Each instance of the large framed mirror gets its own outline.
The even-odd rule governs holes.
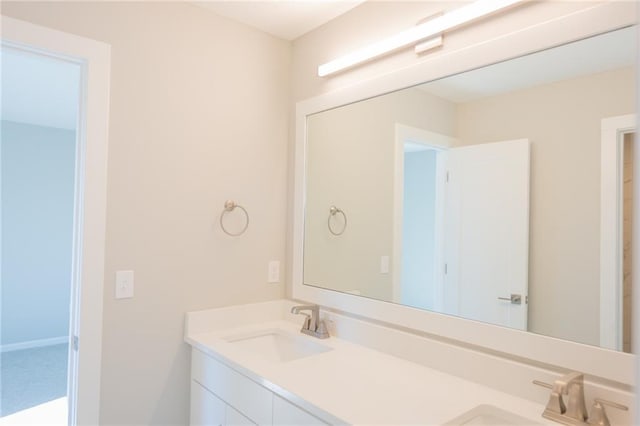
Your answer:
[[[631,303],[630,237],[631,233],[632,159],[635,131],[637,59],[637,29],[631,20],[611,20],[610,27],[596,32],[580,24],[562,39],[552,38],[549,23],[528,29],[527,47],[518,52],[515,48],[475,66],[428,78],[416,85],[394,87],[386,81],[364,85],[334,95],[301,103],[298,107],[297,225],[295,245],[302,254],[294,264],[294,296],[354,313],[534,359],[578,369],[575,363],[549,354],[547,347],[561,348],[567,357],[588,349],[590,356],[613,356],[625,365],[599,369],[586,362],[583,371],[631,384]],[[522,341],[518,350],[503,339]],[[532,345],[539,345],[540,355],[531,351]],[[517,47],[521,34],[511,37]]]

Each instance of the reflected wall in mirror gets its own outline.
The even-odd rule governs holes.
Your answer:
[[[511,327],[577,342],[630,351],[630,285],[629,254],[631,174],[630,154],[635,126],[636,27],[631,27],[307,116],[306,188],[303,274],[305,284]]]

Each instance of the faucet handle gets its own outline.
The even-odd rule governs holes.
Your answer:
[[[608,406],[622,410],[627,411],[629,407],[617,403],[601,399],[596,398],[594,401],[591,412],[589,418],[589,424],[593,425],[602,426],[610,426],[610,422],[606,413],[604,405]]]
[[[550,389],[553,389],[553,385],[548,383],[537,380],[533,380],[532,383],[536,385]]]

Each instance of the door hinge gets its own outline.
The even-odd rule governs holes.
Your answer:
[[[79,345],[79,340],[77,335],[74,335],[72,338],[73,349],[74,351],[78,351]]]
[[[448,170],[446,173],[446,182],[449,182],[450,176],[450,174]]]
[[[444,265],[444,274],[447,274],[448,272],[448,266],[446,262]]]

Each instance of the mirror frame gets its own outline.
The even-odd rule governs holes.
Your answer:
[[[636,10],[633,2],[605,2],[564,16],[532,25],[491,40],[479,42],[466,47],[429,58],[416,65],[296,103],[296,128],[294,190],[291,276],[293,298],[401,327],[474,345],[509,356],[569,369],[632,386],[635,382],[635,355],[475,321],[307,285],[303,282],[304,215],[305,211],[306,119],[308,115],[401,89],[553,47],[636,24]],[[633,195],[640,198],[640,184]]]

